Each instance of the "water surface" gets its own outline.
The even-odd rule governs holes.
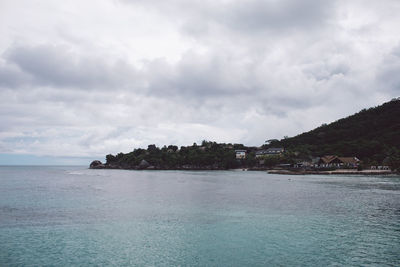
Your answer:
[[[0,266],[87,265],[150,266],[320,266],[400,266],[400,177],[344,176],[292,176],[267,174],[263,172],[219,171],[150,171],[90,170],[83,167],[0,167]]]

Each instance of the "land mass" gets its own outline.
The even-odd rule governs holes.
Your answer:
[[[362,110],[355,114],[328,124],[324,124],[311,131],[289,138],[269,140],[259,147],[250,147],[242,144],[218,143],[204,140],[201,144],[179,147],[174,145],[164,146],[160,148],[154,145],[149,145],[146,149],[138,148],[128,153],[110,154],[106,156],[106,162],[94,161],[90,164],[90,168],[129,169],[195,170],[220,170],[240,168],[248,168],[254,170],[260,170],[276,168],[288,171],[313,171],[317,172],[324,171],[331,171],[338,168],[353,169],[379,169],[386,173],[388,168],[392,170],[400,170],[400,97],[380,106]]]

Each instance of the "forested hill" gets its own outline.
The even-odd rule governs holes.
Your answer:
[[[380,106],[363,110],[355,114],[326,125],[323,125],[311,131],[296,136],[291,138],[286,138],[279,141],[272,142],[270,146],[284,146],[286,150],[297,151],[304,155],[327,155],[356,156],[366,161],[375,162],[382,162],[390,153],[394,153],[400,151],[400,97]]]
[[[160,149],[153,144],[146,149],[137,148],[128,153],[110,154],[106,156],[106,165],[98,161],[92,161],[91,168],[152,169],[228,169],[242,167],[252,167],[262,165],[269,167],[279,163],[293,163],[303,160],[310,161],[313,157],[326,155],[355,156],[362,160],[365,166],[382,164],[389,165],[394,169],[400,169],[400,97],[380,106],[361,111],[351,116],[339,120],[328,125],[323,125],[313,130],[294,137],[271,141],[270,145],[266,145],[262,147],[285,147],[285,153],[277,157],[264,157],[262,164],[256,157],[256,152],[261,149],[254,147],[247,147],[241,144],[229,144],[203,141],[201,145],[183,146],[179,148],[174,145],[165,146]],[[243,150],[247,152],[245,159],[237,160],[235,150]]]

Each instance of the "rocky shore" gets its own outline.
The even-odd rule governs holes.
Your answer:
[[[145,160],[142,160],[139,165],[133,166],[126,164],[128,165],[118,164],[104,164],[100,161],[99,160],[95,160],[90,164],[89,168],[92,169],[114,169],[135,170],[227,170],[223,168],[215,164],[215,165],[204,166],[188,165],[177,166],[172,168],[168,168],[160,166],[156,166],[152,165]]]

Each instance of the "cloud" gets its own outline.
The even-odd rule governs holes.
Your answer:
[[[400,95],[400,76],[398,75],[400,72],[400,44],[389,53],[385,56],[381,65],[378,70],[377,79],[379,83],[382,87],[382,90],[388,91],[392,95],[396,96]]]
[[[291,0],[277,1],[265,1],[254,0],[246,2],[235,1],[228,6],[218,18],[223,18],[218,20],[231,29],[238,31],[252,32],[255,31],[265,31],[277,34],[282,31],[303,30],[310,30],[316,27],[321,27],[331,16],[334,11],[332,8],[333,1],[327,2],[329,3],[313,0],[295,1]]]
[[[17,66],[3,62],[0,61],[0,87],[8,87],[15,88],[21,85],[25,84],[30,83],[32,79],[30,75],[25,73],[18,68]]]
[[[78,55],[72,51],[71,47],[44,44],[35,46],[24,45],[12,46],[5,52],[3,57],[6,62],[6,67],[3,71],[5,76],[10,73],[12,77],[8,80],[24,82],[41,86],[92,88],[101,89],[99,88],[121,87],[125,86],[135,78],[135,70],[126,64],[121,60],[117,60],[113,62],[108,62],[99,56],[95,57],[85,56]],[[10,85],[14,87],[19,84],[10,81],[4,85]],[[30,80],[24,77],[30,77]]]
[[[261,32],[270,32],[276,34],[283,32],[295,30],[309,30],[320,27],[326,24],[335,12],[334,5],[336,1],[323,2],[316,0],[302,0],[304,1],[292,0],[275,1],[253,0],[244,2],[240,1],[200,1],[196,0],[189,3],[187,1],[171,0],[161,2],[155,1],[121,0],[122,3],[131,4],[135,6],[143,6],[149,9],[155,10],[173,19],[181,22],[188,33],[205,33],[210,34],[209,27],[222,27],[231,31],[240,32],[246,35]]]
[[[147,78],[149,82],[148,90],[150,94],[156,94],[165,97],[177,97],[189,99],[203,99],[211,97],[230,97],[243,94],[247,91],[247,71],[244,71],[243,66],[239,63],[232,61],[224,55],[217,54],[215,55],[201,55],[194,53],[188,53],[183,55],[180,61],[173,65],[167,64],[163,61],[155,61],[146,66]]]
[[[350,1],[338,0],[326,2],[313,0],[295,1],[238,1],[234,0],[208,1],[183,1],[177,0],[155,1],[118,1],[100,0],[93,4],[74,0],[63,5],[44,0],[40,6],[30,2],[23,8],[16,1],[5,1],[0,12],[4,22],[0,28],[0,127],[0,153],[21,153],[45,156],[100,157],[106,154],[131,151],[135,147],[146,147],[149,143],[187,145],[204,139],[259,145],[268,139],[294,135],[398,96],[399,92],[399,39],[398,31],[400,5],[395,0],[366,4],[362,1]]]

